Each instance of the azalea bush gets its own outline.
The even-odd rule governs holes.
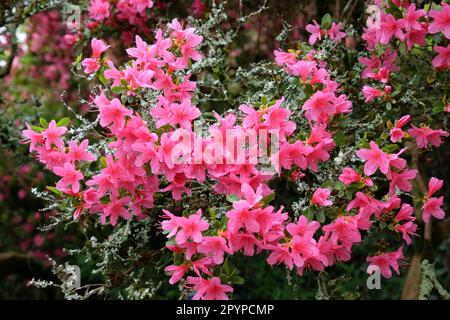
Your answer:
[[[366,4],[366,13],[336,4],[335,13],[314,17],[309,6],[296,30],[286,23],[275,40],[264,47],[267,52],[249,63],[248,48],[239,45],[240,32],[271,8],[269,2],[253,7],[215,2],[194,1],[179,18],[163,2],[92,0],[84,7],[82,25],[63,36],[73,63],[70,78],[84,84],[73,104],[88,106],[79,113],[66,102],[71,116],[52,117],[45,114],[39,121],[27,121],[20,141],[57,182],[32,190],[54,214],[45,230],[76,224],[85,240],[65,251],[67,263],[59,264],[50,258],[58,283],[34,279],[31,284],[38,287],[58,286],[67,299],[96,297],[135,299],[151,298],[222,299],[247,297],[241,292],[252,291],[253,274],[249,267],[253,263],[263,282],[279,275],[293,293],[286,296],[323,299],[368,297],[365,279],[375,272],[387,280],[410,271],[405,281],[404,298],[449,297],[447,276],[442,277],[433,264],[448,256],[448,236],[446,171],[436,169],[447,153],[450,50],[450,5],[444,2],[375,1]],[[82,267],[81,288],[67,281],[74,272],[73,263]]]

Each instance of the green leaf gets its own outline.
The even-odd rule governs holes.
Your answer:
[[[269,194],[262,198],[261,201],[264,206],[268,205],[270,202],[274,200],[275,196],[275,192],[273,192]]]
[[[346,140],[347,138],[345,134],[341,131],[338,131],[334,136],[334,140],[336,144],[339,148],[343,148],[346,144]]]
[[[50,186],[46,186],[46,190],[47,189],[52,192],[59,196],[62,195],[62,192],[57,189],[54,187]]]
[[[231,276],[230,282],[231,280],[231,283],[235,284],[240,285],[244,284],[245,281],[244,278],[236,275],[232,277]]]
[[[321,28],[326,30],[330,29],[331,25],[331,20],[332,22],[331,15],[327,13],[327,14],[324,15],[321,20]]]
[[[105,168],[107,166],[106,157],[102,156],[101,158],[100,156],[100,169]]]
[[[233,203],[239,200],[239,199],[236,195],[232,194],[230,196],[229,194],[226,198],[227,201],[231,203]]]
[[[394,4],[392,0],[388,0],[389,6],[389,8],[385,11],[391,14],[396,18],[398,19],[403,17],[403,14],[401,10]]]
[[[386,146],[381,149],[386,153],[393,153],[399,150],[399,146],[396,144],[390,144]]]
[[[37,126],[33,126],[31,127],[33,131],[40,132],[41,132],[45,129],[44,128]]]
[[[121,87],[113,87],[112,86],[111,91],[116,94],[121,94],[125,92],[125,88]]]
[[[48,123],[46,119],[44,118],[40,118],[39,121],[43,128],[47,128],[48,127]]]
[[[58,121],[57,126],[64,126],[64,127],[68,125],[70,122],[70,118],[66,117]]]
[[[444,111],[443,104],[440,100],[436,100],[433,104],[433,113],[440,113]]]

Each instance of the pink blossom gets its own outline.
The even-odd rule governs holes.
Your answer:
[[[91,41],[92,55],[91,57],[95,59],[99,59],[102,53],[107,50],[110,46],[107,46],[101,39],[93,38]]]
[[[317,188],[312,197],[311,204],[312,205],[316,204],[320,206],[328,206],[332,205],[332,201],[327,199],[331,193],[331,189],[329,188]]]
[[[286,230],[288,231],[291,236],[312,237],[315,233],[320,227],[320,226],[319,222],[315,221],[313,221],[309,222],[307,218],[303,215],[301,215],[298,219],[298,220],[296,224],[292,223],[290,223],[286,226]]]
[[[438,179],[434,177],[432,177],[429,182],[428,185],[428,191],[426,195],[426,197],[430,197],[435,193],[440,190],[443,186],[443,180]]]
[[[416,4],[412,2],[409,6],[405,16],[403,20],[404,20],[404,26],[407,31],[410,31],[414,29],[419,31],[422,27],[422,26],[418,20],[426,15],[426,11],[422,9],[416,10]]]
[[[348,186],[355,182],[357,182],[361,180],[361,178],[360,174],[355,171],[354,169],[350,168],[347,167],[346,169],[345,167],[341,175],[339,176],[339,180],[343,183]]]
[[[226,242],[224,238],[217,236],[213,237],[209,236],[207,237],[203,237],[202,241],[198,247],[198,252],[206,255],[211,256],[215,264],[219,265],[223,263],[224,257],[224,253],[226,252],[230,254],[233,252],[227,247]]]
[[[440,129],[434,130],[426,126],[418,128],[411,124],[412,128],[408,130],[409,134],[416,139],[417,144],[418,148],[426,148],[429,143],[435,147],[439,147],[442,142],[441,137],[448,137],[449,133],[446,131]]]
[[[172,265],[168,266],[163,270],[170,275],[171,275],[171,277],[168,282],[172,285],[178,282],[185,274],[188,270],[188,264],[184,263],[180,265]]]
[[[179,229],[176,235],[175,239],[178,244],[182,244],[186,242],[186,241],[190,239],[194,242],[198,243],[202,242],[203,237],[201,233],[209,228],[209,223],[201,218],[202,211],[199,209],[196,214],[191,215],[187,218],[185,217],[180,217],[178,220]]]
[[[396,122],[395,127],[391,129],[390,134],[390,138],[393,143],[399,142],[404,137],[404,133],[402,129],[401,128],[408,123],[410,119],[410,115],[407,115],[402,117],[397,121]]]
[[[106,217],[110,217],[111,225],[115,226],[119,217],[121,217],[126,220],[131,219],[131,214],[125,206],[131,202],[131,198],[127,196],[119,199],[116,197],[112,197],[110,202],[104,206],[103,213],[101,217],[101,220],[104,225]]]
[[[193,300],[228,300],[227,293],[233,292],[233,288],[228,285],[222,284],[220,278],[216,277],[212,277],[211,279],[207,280],[200,277],[194,277],[188,276],[187,281],[188,285],[191,285],[194,291],[196,291],[195,295],[193,296]]]
[[[448,47],[439,46],[435,46],[433,50],[439,54],[432,61],[432,65],[437,68],[440,68],[445,69],[449,67],[450,67],[450,44],[446,46]]]
[[[45,146],[47,150],[50,150],[52,145],[54,145],[59,148],[63,148],[64,147],[64,143],[61,137],[67,130],[67,128],[63,126],[59,127],[57,125],[54,119],[48,124],[48,128],[46,129],[42,132],[42,136],[45,141]]]
[[[57,189],[64,192],[68,191],[72,191],[74,193],[78,193],[80,189],[80,185],[79,180],[84,178],[83,174],[79,171],[75,169],[73,165],[67,162],[61,167],[56,167],[53,169],[54,173],[63,178],[56,184]]]
[[[101,21],[107,18],[109,18],[110,14],[110,4],[108,0],[91,0],[89,6],[89,17],[94,20],[99,21]]]
[[[309,38],[309,42],[312,46],[313,45],[318,41],[316,40],[321,40],[322,35],[322,31],[320,25],[314,20],[313,19],[313,24],[309,24],[306,26],[306,30],[311,34]]]
[[[357,156],[365,161],[364,170],[365,175],[369,176],[375,173],[379,168],[382,173],[387,174],[389,170],[390,164],[390,160],[388,154],[384,153],[373,140],[370,143],[370,149],[361,149],[356,152]]]
[[[438,198],[434,197],[430,198],[423,204],[422,209],[423,210],[422,217],[423,221],[427,223],[429,222],[431,216],[435,217],[437,219],[442,219],[445,217],[445,213],[442,208],[443,202],[444,197],[442,196]]]
[[[341,26],[338,24],[334,22],[333,22],[330,29],[328,31],[328,35],[330,39],[334,41],[339,42],[346,36],[346,33],[341,31],[340,28]]]
[[[67,160],[72,162],[72,163],[76,161],[84,161],[91,162],[95,160],[97,158],[91,153],[87,152],[86,148],[90,142],[86,139],[85,139],[78,145],[76,141],[70,141],[68,142],[69,150],[67,154]]]
[[[312,72],[316,64],[315,62],[311,61],[300,60],[293,64],[288,65],[287,70],[289,73],[295,76],[300,76],[300,77],[304,83],[306,82],[309,76]]]
[[[375,266],[379,268],[383,277],[387,278],[391,278],[392,275],[391,268],[399,275],[399,264],[404,255],[402,253],[403,247],[402,245],[397,251],[384,253],[376,256],[367,257],[367,261],[370,262],[370,266]]]
[[[86,58],[81,63],[84,68],[85,66],[84,72],[88,74],[94,73],[98,71],[100,67],[100,63],[99,63],[98,59],[90,58]]]
[[[388,44],[390,40],[391,40],[393,36],[397,37],[402,42],[404,38],[404,34],[402,30],[405,24],[403,19],[395,19],[395,17],[390,14],[386,15],[382,14],[381,27],[380,26],[381,32],[380,43],[384,45]]]
[[[430,10],[429,15],[434,20],[430,24],[428,28],[428,33],[434,34],[439,32],[443,32],[446,38],[450,40],[450,7],[447,2],[441,1],[442,11],[436,10]]]
[[[415,178],[417,174],[417,170],[413,169],[414,170],[406,170],[402,172],[397,173],[395,172],[391,172],[388,176],[388,177],[391,181],[390,180],[389,194],[391,195],[395,194],[397,188],[402,191],[409,192],[412,190],[412,186],[410,181],[408,180],[411,180]]]
[[[27,124],[27,129],[23,130],[22,135],[28,140],[24,140],[20,142],[23,143],[30,143],[29,152],[33,152],[36,148],[37,143],[38,144],[42,144],[44,142],[43,139],[43,135],[34,131],[31,126]]]
[[[200,110],[196,107],[191,105],[191,101],[189,99],[185,99],[181,104],[176,103],[170,104],[170,114],[169,118],[170,124],[175,125],[177,124],[186,129],[191,129],[192,125],[191,122],[200,116]]]
[[[103,127],[107,127],[111,126],[112,131],[113,130],[121,129],[124,125],[126,116],[130,116],[134,113],[130,110],[122,105],[119,99],[115,98],[108,102],[104,103],[106,101],[101,101],[100,96],[96,98],[95,102],[99,108],[100,124]]]
[[[363,86],[363,89],[362,89],[365,99],[365,103],[370,102],[376,98],[384,95],[384,92],[375,88],[368,86]]]

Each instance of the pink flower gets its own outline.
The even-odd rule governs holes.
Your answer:
[[[384,92],[375,88],[368,86],[363,86],[363,89],[362,89],[365,99],[366,99],[365,102],[370,102],[376,98],[384,95]]]
[[[101,218],[103,225],[105,222],[105,220],[109,215],[110,219],[111,225],[115,226],[119,217],[121,217],[126,220],[131,219],[131,214],[125,206],[131,202],[131,198],[127,196],[120,199],[116,197],[112,197],[110,203],[106,204],[103,209],[103,214]]]
[[[181,127],[187,129],[191,129],[192,125],[192,121],[200,116],[200,110],[196,107],[191,105],[191,101],[189,99],[185,99],[181,104],[176,103],[170,104],[170,114],[169,118],[170,124],[174,125],[178,124]]]
[[[110,46],[107,46],[103,41],[96,38],[93,38],[91,41],[92,55],[91,57],[95,59],[99,59],[102,53],[107,50]]]
[[[233,203],[233,209],[227,212],[226,214],[228,218],[228,230],[232,233],[236,233],[241,227],[245,227],[247,231],[251,233],[255,232],[259,232],[260,228],[256,218],[260,210],[251,210],[249,205],[247,201],[242,200]]]
[[[441,189],[443,185],[443,180],[438,179],[434,177],[432,177],[429,182],[428,185],[428,191],[426,197],[430,197],[435,193]]]
[[[346,169],[345,167],[341,175],[339,176],[339,180],[343,183],[348,186],[355,182],[357,182],[361,180],[361,177],[354,169],[350,168],[347,167]]]
[[[417,174],[417,170],[413,169],[414,170],[406,170],[402,172],[398,173],[392,172],[388,174],[388,178],[392,181],[390,181],[389,195],[394,195],[396,191],[397,188],[402,191],[409,192],[412,190],[412,186],[409,180],[411,180],[415,178]]]
[[[346,33],[341,31],[340,29],[340,25],[333,22],[330,29],[328,31],[328,35],[330,39],[334,41],[339,42],[346,36]]]
[[[427,28],[425,25],[423,28],[416,30],[411,30],[407,32],[405,36],[408,50],[411,50],[414,44],[415,45],[416,44],[420,46],[425,46],[426,44],[425,37],[427,34]]]
[[[227,247],[226,242],[224,238],[217,236],[213,237],[209,236],[207,237],[203,237],[202,241],[197,248],[198,252],[212,257],[214,264],[218,265],[222,264],[224,259],[224,253],[226,252],[232,255],[232,251]]]
[[[408,221],[403,224],[399,224],[394,227],[396,231],[401,233],[402,234],[402,238],[409,246],[412,242],[411,236],[417,236],[416,232],[418,227],[413,221]]]
[[[289,65],[288,64],[287,70],[289,73],[295,76],[300,76],[302,80],[305,83],[307,81],[308,77],[311,73],[316,64],[314,61],[310,61],[300,60],[293,64]]]
[[[64,192],[71,191],[74,193],[78,193],[80,189],[80,185],[79,180],[84,178],[83,174],[79,171],[75,169],[73,165],[67,162],[65,162],[63,167],[57,167],[53,168],[54,173],[63,178],[56,184],[57,189]]]
[[[23,143],[30,143],[29,152],[33,152],[36,148],[37,143],[38,144],[42,144],[43,142],[43,135],[34,131],[31,126],[27,124],[27,129],[23,130],[22,135],[28,140],[24,140],[20,142]]]
[[[193,287],[196,292],[194,296],[193,295],[193,300],[228,300],[227,293],[233,292],[233,288],[231,286],[222,284],[220,278],[216,277],[212,277],[211,279],[207,280],[200,277],[193,277],[189,276],[187,279],[187,283]]]
[[[439,46],[435,46],[433,50],[439,54],[432,61],[432,65],[437,68],[441,68],[444,69],[450,67],[450,44],[446,46],[448,47]]]
[[[416,139],[417,144],[418,148],[426,148],[429,143],[435,147],[439,147],[442,142],[441,137],[448,137],[449,133],[446,131],[440,129],[434,130],[428,127],[424,127],[418,128],[411,124],[412,128],[408,130],[409,134]]]
[[[188,265],[185,263],[184,263],[180,265],[172,265],[168,266],[163,270],[170,275],[171,275],[171,278],[169,279],[169,283],[172,285],[178,282],[184,276],[188,269]]]
[[[291,236],[312,237],[315,233],[320,227],[320,226],[319,222],[315,221],[313,221],[309,222],[307,218],[303,215],[301,215],[298,219],[298,220],[296,224],[292,223],[290,223],[286,226],[286,230],[288,231]]]
[[[390,134],[391,141],[394,143],[401,141],[404,136],[404,134],[403,130],[401,130],[402,127],[408,123],[410,119],[410,115],[405,115],[407,116],[404,116],[397,121],[396,122],[395,127],[391,129]]]
[[[397,251],[384,253],[376,256],[367,257],[367,261],[370,262],[370,266],[375,266],[379,268],[383,277],[387,278],[391,278],[392,275],[391,268],[399,275],[399,264],[404,255],[402,253],[403,247],[402,245]]]
[[[306,26],[306,30],[311,34],[309,38],[309,42],[312,46],[313,45],[318,41],[316,40],[320,40],[322,36],[322,31],[320,26],[314,19],[313,22],[315,24],[309,24]]]
[[[285,52],[277,50],[274,51],[275,59],[275,60],[278,66],[282,66],[286,64],[287,65],[291,65],[295,63],[297,58],[295,54],[290,52]]]
[[[70,160],[73,164],[76,161],[84,161],[91,162],[95,160],[97,158],[93,154],[86,151],[87,145],[88,147],[89,141],[85,139],[78,145],[76,141],[69,141],[68,143],[69,147],[69,151],[66,157],[69,162]]]
[[[390,14],[386,15],[382,15],[380,43],[384,45],[388,44],[390,40],[391,40],[393,36],[397,37],[399,40],[403,41],[404,37],[404,33],[403,33],[402,29],[404,26],[404,20],[402,19],[395,19],[395,17]]]
[[[404,26],[407,31],[410,31],[414,29],[419,31],[422,27],[422,26],[418,20],[426,15],[426,11],[422,9],[416,10],[416,6],[415,3],[411,3],[408,8],[408,9],[404,18]]]
[[[442,207],[443,203],[443,196],[437,198],[434,197],[430,198],[426,201],[422,207],[423,212],[422,217],[423,221],[427,223],[429,222],[431,216],[435,217],[437,219],[442,219],[445,217],[445,213],[441,207]]]
[[[318,188],[314,193],[312,197],[311,204],[312,205],[316,204],[320,206],[328,206],[332,205],[332,201],[327,199],[331,193],[331,189],[329,188]]]
[[[98,59],[90,58],[86,58],[81,63],[84,68],[85,66],[84,72],[88,74],[94,73],[98,71],[96,70],[99,70],[100,66]]]
[[[337,244],[339,240],[344,246],[350,246],[354,243],[358,243],[361,242],[361,235],[358,228],[357,222],[357,218],[353,216],[337,217],[333,222],[327,225],[323,226],[323,230],[325,234],[325,238],[330,239],[332,242]]]
[[[110,15],[109,8],[110,10],[110,4],[108,0],[91,0],[89,6],[89,10],[88,8],[90,18],[97,21],[101,21],[109,17]]]
[[[284,264],[290,269],[288,270],[292,270],[293,266],[293,261],[292,256],[289,250],[290,249],[288,245],[286,244],[280,244],[276,245],[266,247],[272,251],[270,255],[269,255],[267,259],[267,263],[272,266],[276,264]]]
[[[423,213],[422,217],[424,222],[428,223],[431,216],[433,216],[438,219],[444,219],[445,213],[441,207],[443,204],[443,196],[437,198],[431,197],[435,193],[441,189],[443,185],[443,181],[436,178],[432,177],[428,184],[428,191],[425,197],[425,202],[422,207]]]
[[[106,104],[100,101],[98,96],[95,101],[99,109],[100,125],[103,127],[107,127],[111,126],[111,130],[116,130],[122,128],[125,123],[125,117],[133,114],[132,110],[130,110],[122,105],[119,99],[115,98]]]
[[[178,244],[182,244],[186,242],[190,239],[194,242],[198,243],[202,242],[203,237],[201,233],[209,228],[209,223],[201,218],[202,211],[203,210],[199,209],[196,214],[188,216],[188,218],[184,217],[179,217],[178,220],[179,230],[176,235],[175,239]]]
[[[307,118],[311,120],[317,121],[323,117],[327,117],[330,115],[335,113],[336,107],[334,103],[336,98],[334,94],[330,92],[318,91],[312,95],[303,105],[303,110],[307,111]]]
[[[390,166],[390,160],[389,155],[383,152],[374,141],[370,141],[370,149],[361,149],[356,152],[357,156],[365,161],[364,170],[365,175],[369,176],[375,173],[377,171],[378,167],[382,173],[387,174],[389,170]]]
[[[67,130],[67,128],[62,126],[61,127],[57,127],[55,120],[52,120],[49,124],[47,129],[42,132],[42,136],[45,141],[45,146],[47,150],[50,150],[52,145],[54,145],[60,149],[64,147],[64,143],[61,137]]]
[[[430,10],[429,15],[434,20],[430,24],[428,28],[428,33],[434,34],[439,32],[443,32],[446,38],[450,40],[450,6],[446,2],[442,1],[441,3],[442,9],[441,11],[437,10]]]
[[[84,72],[89,74],[91,73],[95,73],[100,67],[100,60],[101,54],[110,46],[106,46],[104,42],[101,40],[94,38],[91,41],[92,53],[91,57],[87,58],[82,61],[82,64],[85,68]]]

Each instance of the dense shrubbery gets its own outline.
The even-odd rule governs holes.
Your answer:
[[[390,279],[409,263],[411,268],[402,292],[405,298],[447,297],[445,277],[439,283],[427,261],[436,261],[438,270],[446,270],[446,251],[436,254],[432,251],[448,245],[448,220],[444,220],[447,171],[425,169],[423,162],[438,164],[446,154],[450,53],[450,7],[447,3],[394,1],[369,3],[372,15],[368,18],[348,5],[341,9],[337,0],[334,15],[324,14],[313,19],[315,11],[324,9],[305,2],[296,18],[296,29],[284,24],[276,38],[262,24],[279,5],[262,4],[253,8],[239,5],[197,1],[185,6],[156,1],[93,0],[85,7],[79,28],[72,32],[57,24],[57,11],[35,14],[26,32],[33,35],[8,79],[11,92],[3,97],[10,120],[18,116],[13,104],[20,98],[30,101],[24,88],[35,86],[45,94],[45,110],[59,105],[60,117],[22,105],[29,115],[21,142],[29,145],[29,150],[57,181],[34,189],[35,196],[43,201],[52,220],[46,231],[70,225],[79,242],[57,242],[68,249],[64,260],[82,267],[82,288],[72,287],[67,280],[74,267],[51,261],[65,298],[86,298],[98,295],[110,298],[140,299],[153,297],[207,299],[246,298],[343,298],[400,297],[400,291],[370,292],[366,287],[367,270],[379,270],[384,278]],[[17,149],[17,131],[5,123],[5,142]],[[256,33],[264,39],[256,52],[241,40]],[[57,104],[59,96],[43,87],[50,84],[64,90],[64,106]],[[266,292],[272,279],[286,282],[285,290]],[[45,28],[61,30],[59,41],[45,33]],[[21,80],[24,75],[34,75],[38,79],[29,83]],[[48,281],[34,280],[33,286],[49,287]],[[399,287],[394,278],[382,285]],[[36,235],[32,241],[39,247],[43,239]],[[31,183],[42,186],[43,178]],[[64,68],[73,59],[72,70]],[[11,188],[1,193],[9,196]]]

